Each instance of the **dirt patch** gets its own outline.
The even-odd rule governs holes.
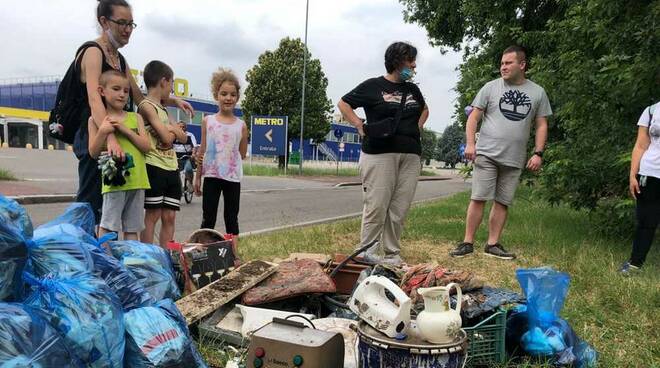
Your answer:
[[[221,292],[230,292],[241,288],[254,276],[260,275],[266,270],[272,266],[267,263],[262,261],[253,261],[236,270],[239,272],[231,274],[217,281],[209,286],[210,289]]]
[[[222,292],[228,292],[240,288],[244,284],[245,280],[244,278],[235,278],[233,279],[221,279],[214,283],[209,286],[211,289]]]
[[[238,269],[239,273],[248,276],[252,276],[259,275],[267,269],[271,267],[271,265],[263,261],[255,260]]]

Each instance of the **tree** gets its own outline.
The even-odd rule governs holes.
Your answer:
[[[660,43],[660,29],[657,25],[660,8],[660,0],[506,0],[497,4],[484,0],[399,0],[405,5],[404,18],[409,22],[418,23],[427,30],[431,43],[447,50],[464,48],[464,57],[456,89],[459,95],[456,105],[457,116],[464,124],[463,107],[469,104],[486,81],[499,77],[498,68],[501,52],[508,46],[515,44],[527,47],[528,77],[545,88],[550,99],[554,114],[551,123],[543,170],[539,177],[542,194],[553,203],[566,202],[578,208],[594,208],[603,203],[614,203],[614,208],[622,208],[614,198],[622,200],[626,193],[629,162],[636,129],[635,123],[644,107],[658,100],[660,92],[660,55],[656,46]],[[511,113],[520,113],[520,107],[514,104]]]
[[[437,143],[436,156],[436,160],[445,162],[445,164],[455,168],[456,164],[461,161],[461,158],[459,150],[461,144],[465,142],[465,132],[459,123],[454,123],[446,128]]]
[[[421,159],[422,165],[429,165],[431,160],[436,156],[435,152],[437,143],[437,137],[436,133],[428,129],[424,128],[421,133],[421,142],[422,152]]]
[[[260,55],[256,64],[245,74],[248,85],[241,105],[247,122],[252,115],[285,115],[289,117],[288,128],[289,141],[300,138],[303,59],[303,52],[307,52],[307,58],[304,123],[303,132],[304,138],[322,142],[330,127],[332,104],[326,93],[328,82],[318,59],[313,59],[311,53],[305,50],[304,45],[300,39],[291,39],[287,37],[281,40],[277,49],[273,51],[267,51]]]

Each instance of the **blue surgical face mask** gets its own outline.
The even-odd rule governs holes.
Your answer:
[[[400,72],[400,80],[403,82],[410,80],[414,76],[414,72],[411,68],[407,67],[404,67]]]
[[[112,33],[110,29],[109,29],[105,31],[107,37],[109,41],[115,49],[118,49],[122,47],[123,45],[118,41],[116,39]]]

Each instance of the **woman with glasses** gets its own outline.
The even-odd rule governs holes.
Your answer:
[[[99,37],[82,45],[76,57],[76,61],[79,72],[81,94],[86,100],[88,109],[82,112],[81,120],[81,127],[78,131],[74,140],[74,151],[79,161],[79,187],[76,201],[90,203],[95,213],[97,224],[100,218],[100,211],[102,203],[101,188],[101,176],[96,160],[92,159],[88,152],[87,122],[89,117],[93,117],[94,122],[98,125],[105,119],[106,111],[99,90],[99,79],[102,73],[110,69],[118,70],[126,74],[130,82],[131,96],[126,106],[127,111],[132,109],[133,101],[137,104],[144,98],[135,80],[125,59],[118,50],[128,44],[130,38],[133,31],[137,26],[134,22],[130,5],[124,0],[99,0],[96,17],[102,31]],[[107,142],[107,152],[113,156],[124,160],[124,154],[115,137],[111,135]],[[192,114],[193,110],[189,103],[175,97],[171,97],[166,104],[180,108]]]

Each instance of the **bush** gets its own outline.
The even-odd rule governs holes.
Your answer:
[[[635,222],[634,211],[635,213],[635,202],[631,199],[616,197],[603,198],[597,202],[596,208],[590,212],[590,219],[593,226],[592,230],[598,234],[608,237],[626,239],[631,239],[634,234]]]

